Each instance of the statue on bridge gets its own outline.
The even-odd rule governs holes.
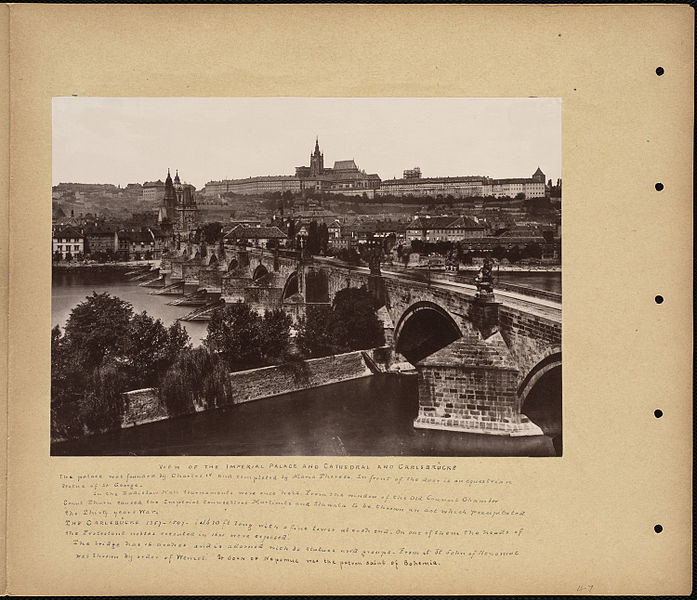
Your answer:
[[[305,240],[305,236],[300,236],[299,244],[300,242],[299,262],[302,263],[307,259],[311,258],[310,252],[306,249]]]
[[[381,271],[382,249],[379,247],[374,247],[367,250],[367,258],[371,275],[381,276]]]
[[[488,301],[494,299],[493,286],[494,281],[493,272],[493,262],[489,257],[485,257],[482,266],[474,280],[477,289],[477,293],[476,297]]]

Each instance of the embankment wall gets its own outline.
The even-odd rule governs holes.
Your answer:
[[[361,351],[347,353],[281,365],[232,373],[229,375],[232,392],[233,403],[237,404],[344,381],[369,375],[373,372],[368,368]]]

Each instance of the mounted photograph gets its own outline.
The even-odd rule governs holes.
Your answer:
[[[52,261],[50,437],[51,456],[485,456],[562,457],[561,98],[133,98],[55,97],[52,106]]]

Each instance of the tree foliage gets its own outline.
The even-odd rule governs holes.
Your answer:
[[[58,326],[51,331],[51,387],[52,427],[64,432],[98,432],[117,426],[122,412],[121,394],[130,389],[155,386],[180,353],[190,347],[189,336],[181,325],[176,323],[168,328],[145,313],[134,314],[130,304],[107,293],[93,293],[73,309],[67,321],[64,334]]]
[[[72,357],[85,369],[91,369],[100,365],[106,356],[117,355],[122,351],[132,314],[131,304],[107,293],[94,293],[73,309],[66,324],[65,333]]]
[[[222,306],[213,311],[204,343],[207,348],[221,356],[231,369],[246,369],[275,362],[283,358],[287,353],[289,345],[291,319],[280,309],[266,312],[263,317],[254,311],[246,303],[236,303]]]
[[[160,386],[161,396],[170,414],[177,415],[190,412],[197,406],[211,408],[229,404],[232,400],[227,367],[221,357],[204,347],[184,349],[163,376]]]
[[[345,288],[336,294],[332,306],[308,306],[305,318],[301,324],[297,341],[299,349],[308,357],[313,357],[381,346],[385,343],[383,326],[377,316],[378,302],[365,288]]]
[[[333,328],[334,319],[332,307],[325,305],[321,305],[315,306],[309,305],[306,309],[305,317],[301,323],[297,338],[297,345],[303,355],[310,358],[338,353],[340,350],[334,341]]]
[[[124,356],[133,373],[140,381],[142,385],[151,386],[156,385],[159,374],[165,371],[181,351],[190,345],[189,337],[184,328],[178,323],[173,324],[168,330],[159,319],[154,319],[145,312],[135,315],[131,318],[127,334],[124,341]]]
[[[335,318],[338,324],[334,334],[335,340],[345,351],[371,348],[383,345],[385,343],[383,326],[377,316],[377,310],[379,306],[377,299],[364,288],[346,288],[336,293],[333,303],[333,310]]]

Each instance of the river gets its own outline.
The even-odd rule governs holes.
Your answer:
[[[52,455],[320,455],[413,456],[556,456],[555,444],[560,448],[561,436],[556,436],[557,428],[550,435],[518,438],[414,429],[413,421],[417,413],[418,399],[414,376],[383,375],[364,378],[159,422],[53,445]],[[72,309],[94,291],[107,292],[131,303],[136,311],[145,311],[169,325],[192,308],[166,305],[174,297],[151,294],[152,289],[127,280],[124,269],[90,269],[54,270],[52,292],[52,325],[64,326]],[[197,346],[205,336],[207,324],[203,322],[182,322]],[[543,421],[551,414],[554,421],[560,422],[556,410],[545,410],[538,423],[547,431]],[[536,277],[560,280],[560,274],[532,274]]]
[[[64,326],[72,309],[94,291],[109,293],[131,303],[137,312],[145,310],[150,315],[161,320],[167,326],[191,311],[193,307],[177,306],[170,306],[166,303],[177,297],[152,294],[153,288],[141,287],[138,282],[128,281],[124,276],[127,268],[104,267],[106,268],[85,268],[69,270],[54,270],[52,286],[52,327],[56,325]],[[499,273],[500,281],[561,293],[561,272],[505,272]],[[202,339],[206,336],[207,322],[181,322],[188,332],[194,345],[199,345]]]
[[[520,286],[557,293],[562,294],[561,283],[561,271],[501,271],[499,272],[494,269],[494,274],[495,280]],[[477,270],[461,270],[460,275],[464,280],[471,283],[478,272]]]
[[[130,428],[73,441],[52,444],[51,455],[169,455],[198,456],[224,455],[232,456],[556,456],[555,441],[550,436],[510,437],[415,429],[412,424],[418,409],[416,377],[403,375],[375,375],[340,383]]]
[[[109,293],[131,303],[136,312],[146,311],[152,317],[161,319],[166,326],[171,324],[191,311],[192,307],[167,305],[175,296],[150,294],[155,289],[140,286],[138,282],[129,281],[124,275],[129,269],[113,267],[68,269],[57,269],[53,271],[52,290],[52,327],[57,325],[64,327],[72,309],[94,291]],[[207,332],[207,322],[182,322],[195,346],[199,345]]]

